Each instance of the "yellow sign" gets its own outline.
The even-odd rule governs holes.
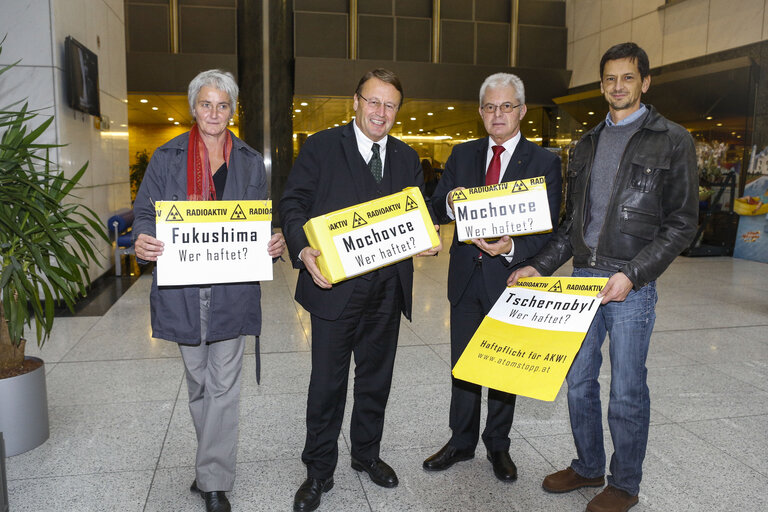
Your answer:
[[[552,227],[545,178],[541,176],[538,177],[455,191],[452,196],[456,223],[456,231],[459,241],[466,241],[477,238],[498,238],[505,235],[516,236],[551,231]]]
[[[304,230],[311,247],[322,252],[317,261],[322,273],[332,284],[397,262],[439,245],[439,239],[420,190],[415,187],[409,187],[400,192],[313,218],[304,225]]]
[[[159,286],[210,284],[272,280],[272,261],[267,252],[267,245],[271,236],[272,201],[243,200],[239,201],[159,201],[155,203],[156,215],[156,237],[164,243],[164,251],[157,261],[157,280]]]
[[[517,286],[507,288],[498,299],[475,333],[453,369],[454,377],[494,389],[547,401],[554,400],[577,353],[601,302],[596,296],[608,280],[603,278],[541,277],[520,280]]]

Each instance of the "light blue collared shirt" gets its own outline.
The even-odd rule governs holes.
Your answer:
[[[638,119],[642,116],[647,112],[647,107],[641,103],[639,109],[624,119],[618,122],[619,123],[614,123],[609,112],[606,117],[606,126],[619,126],[631,123]]]

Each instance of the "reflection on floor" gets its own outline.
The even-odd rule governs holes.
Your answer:
[[[204,511],[202,500],[187,491],[192,480],[195,440],[188,412],[182,362],[175,344],[150,338],[148,297],[151,277],[144,275],[102,316],[58,318],[53,336],[42,352],[46,362],[52,437],[41,447],[6,460],[11,511]],[[768,284],[768,265],[724,257],[720,258],[679,258],[659,282],[658,316],[648,363],[652,402],[650,439],[637,511],[768,511]],[[414,323],[403,322],[381,456],[397,470],[401,484],[395,489],[381,489],[349,467],[349,406],[339,447],[340,456],[333,490],[324,496],[320,511],[579,511],[598,490],[590,489],[562,495],[546,494],[540,483],[549,472],[566,467],[574,455],[563,388],[554,403],[519,398],[510,452],[521,473],[515,484],[497,482],[480,446],[474,460],[460,463],[444,473],[424,473],[420,463],[448,440],[449,371],[448,314],[445,292],[448,252],[416,261]],[[293,494],[306,475],[300,457],[305,434],[304,419],[310,364],[309,317],[292,299],[296,273],[286,262],[277,263],[274,281],[264,283],[261,386],[256,385],[253,357],[246,357],[243,378],[237,481],[231,496],[234,511],[290,511]],[[606,400],[610,371],[607,361],[601,374],[602,394]],[[606,424],[606,447],[611,446]]]

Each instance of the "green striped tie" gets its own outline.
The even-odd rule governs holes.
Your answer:
[[[380,149],[378,143],[374,143],[372,149],[373,154],[368,164],[370,170],[377,183],[380,183],[383,175],[382,164],[379,151]]]

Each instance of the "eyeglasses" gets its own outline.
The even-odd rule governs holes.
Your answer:
[[[368,99],[364,97],[358,93],[357,96],[362,99],[367,103],[369,107],[376,111],[379,110],[380,105],[384,105],[385,109],[390,112],[395,112],[398,110],[399,106],[392,103],[384,103],[377,99]]]
[[[502,113],[508,113],[512,112],[516,108],[522,106],[522,104],[513,105],[511,102],[506,102],[499,105],[488,103],[482,106],[481,108],[483,112],[491,114],[496,112],[497,108],[501,110]]]

